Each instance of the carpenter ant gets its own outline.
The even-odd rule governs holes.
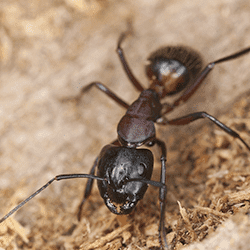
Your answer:
[[[210,63],[201,71],[202,65],[202,61],[198,53],[187,47],[167,47],[159,49],[148,58],[149,63],[146,67],[146,72],[150,82],[149,88],[145,89],[135,77],[127,63],[121,44],[126,36],[123,32],[118,41],[117,50],[120,60],[125,71],[132,84],[137,90],[141,92],[139,98],[130,105],[129,105],[100,82],[92,82],[82,89],[79,95],[73,98],[77,101],[94,86],[103,92],[127,110],[125,114],[121,119],[117,128],[118,138],[110,144],[105,146],[95,161],[91,169],[90,174],[77,174],[59,175],[55,177],[25,200],[18,205],[1,219],[0,224],[26,203],[46,188],[53,182],[65,179],[82,178],[88,178],[83,199],[79,207],[78,218],[80,220],[82,208],[85,201],[90,195],[95,178],[97,181],[100,194],[109,210],[116,214],[128,214],[133,210],[138,201],[142,199],[149,184],[159,188],[160,211],[159,236],[159,240],[161,248],[168,249],[165,227],[165,199],[167,190],[165,185],[166,177],[166,148],[165,143],[156,137],[155,128],[154,123],[165,125],[185,125],[202,118],[208,118],[220,128],[233,137],[239,139],[247,148],[250,152],[250,146],[241,138],[239,134],[205,112],[196,112],[176,119],[168,120],[163,116],[170,112],[176,107],[185,102],[191,97],[202,83],[204,79],[216,64],[235,59],[250,52],[250,47],[233,54]],[[159,182],[151,180],[153,168],[153,155],[151,151],[147,149],[137,149],[143,145],[150,147],[156,144],[161,149],[161,176]],[[181,92],[184,91],[172,104],[159,102],[165,97]]]

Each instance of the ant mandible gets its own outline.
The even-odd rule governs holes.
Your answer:
[[[120,60],[125,71],[132,84],[137,90],[141,92],[139,98],[130,105],[124,101],[110,90],[103,84],[99,82],[92,82],[82,89],[79,95],[73,98],[77,101],[94,86],[103,92],[116,102],[127,110],[125,115],[121,119],[117,126],[118,139],[114,140],[111,144],[104,146],[94,163],[89,174],[65,174],[56,176],[30,196],[14,208],[1,219],[0,224],[29,201],[55,181],[77,178],[88,178],[83,199],[79,207],[78,218],[80,221],[83,204],[90,195],[95,178],[97,181],[100,194],[109,210],[116,214],[129,214],[134,208],[138,201],[142,199],[149,185],[159,187],[160,212],[159,235],[159,240],[161,248],[168,249],[166,237],[165,225],[166,185],[166,147],[164,142],[156,137],[155,128],[154,123],[165,125],[185,125],[199,119],[208,118],[220,128],[233,137],[239,139],[247,148],[250,152],[250,146],[241,138],[239,134],[206,112],[197,112],[175,119],[167,120],[164,115],[170,112],[176,107],[185,102],[193,95],[202,83],[205,78],[212,70],[216,64],[235,59],[250,52],[250,47],[233,54],[210,63],[201,71],[202,65],[202,60],[198,53],[190,48],[180,46],[176,47],[172,46],[159,49],[148,58],[149,63],[146,67],[146,73],[150,82],[149,88],[145,89],[136,78],[133,74],[127,62],[121,45],[127,34],[123,32],[118,41],[117,50]],[[159,182],[151,180],[154,159],[151,151],[147,149],[137,149],[143,145],[150,147],[156,144],[160,148],[161,154],[161,174]],[[161,99],[167,96],[173,95],[182,91],[185,91],[172,104],[166,103],[161,103]]]

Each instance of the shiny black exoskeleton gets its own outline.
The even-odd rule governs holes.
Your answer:
[[[126,114],[122,118],[119,123],[117,128],[118,138],[119,142],[123,145],[127,147],[138,147],[142,145],[155,139],[155,128],[154,123],[161,117],[162,105],[158,95],[155,91],[151,89],[147,89],[142,91],[138,99],[128,107]]]
[[[101,195],[110,211],[116,214],[129,214],[136,205],[139,200],[142,199],[148,187],[146,183],[139,181],[128,182],[128,180],[145,178],[150,181],[153,169],[153,155],[151,151],[147,149],[139,149],[107,145],[102,150],[99,157],[99,161],[97,175],[105,179],[105,181],[98,181],[98,187]]]
[[[164,115],[170,112],[176,107],[185,102],[193,95],[208,74],[216,64],[234,59],[250,52],[250,47],[229,56],[210,63],[201,71],[202,65],[202,61],[198,53],[187,47],[170,47],[162,48],[153,53],[148,59],[149,63],[146,67],[146,71],[150,84],[149,88],[146,90],[134,76],[127,63],[122,49],[121,44],[125,37],[123,33],[118,41],[117,52],[123,67],[128,77],[135,88],[141,93],[138,99],[129,105],[100,82],[94,82],[89,84],[81,90],[81,93],[76,97],[67,99],[79,102],[82,96],[94,86],[103,92],[116,102],[127,110],[125,114],[121,119],[117,127],[118,138],[110,144],[105,146],[101,151],[100,155],[96,159],[91,169],[90,174],[77,174],[59,175],[55,177],[4,216],[0,221],[0,224],[31,199],[42,191],[53,182],[65,179],[80,178],[88,178],[86,187],[83,199],[79,207],[78,218],[80,220],[83,205],[86,199],[90,196],[94,179],[97,180],[100,193],[106,205],[110,211],[116,214],[127,214],[131,212],[136,205],[143,197],[149,184],[159,188],[160,212],[159,237],[159,241],[162,248],[167,249],[168,247],[165,228],[166,182],[166,147],[164,142],[156,137],[155,123],[165,125],[186,125],[198,119],[207,118],[230,135],[240,140],[250,152],[250,146],[241,138],[239,134],[205,112],[197,112],[175,119],[167,120]],[[151,151],[147,149],[137,149],[143,145],[150,147],[156,144],[160,148],[161,154],[161,176],[159,181],[155,181],[151,180],[153,168],[153,155]],[[164,97],[181,92],[184,91],[172,104],[161,102]]]
[[[186,88],[189,83],[194,80],[198,73],[201,71],[203,64],[202,60],[199,54],[191,48],[182,46],[169,46],[162,48],[158,49],[156,52],[152,53],[148,59],[149,64],[146,67],[146,73],[150,81],[151,85],[153,84],[155,89],[157,85],[157,92],[160,96],[161,99],[168,95],[173,95],[181,91]]]

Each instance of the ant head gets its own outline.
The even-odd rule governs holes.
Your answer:
[[[147,149],[140,149],[121,147],[111,145],[107,145],[102,150],[99,157],[98,167],[98,171],[97,175],[105,179],[105,181],[98,181],[98,185],[100,193],[110,211],[116,214],[126,214],[130,213],[140,199],[142,199],[146,191],[148,186],[144,181],[152,179],[151,178],[153,167],[153,155],[151,151]]]
[[[151,54],[148,60],[148,64],[146,67],[146,73],[149,79],[151,84],[150,88],[155,89],[162,99],[167,95],[172,95],[177,93],[184,89],[190,81],[194,79],[200,71],[202,66],[202,60],[199,54],[191,48],[182,46],[174,47],[176,46],[169,46],[160,49]]]

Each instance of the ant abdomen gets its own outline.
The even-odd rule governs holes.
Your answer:
[[[201,57],[197,52],[192,49],[188,47],[182,46],[167,46],[159,49],[151,54],[148,59],[148,64],[146,67],[146,73],[150,81],[150,89],[154,89],[160,96],[161,99],[168,95],[172,95],[177,93],[184,89],[198,74],[201,71],[203,64]]]

